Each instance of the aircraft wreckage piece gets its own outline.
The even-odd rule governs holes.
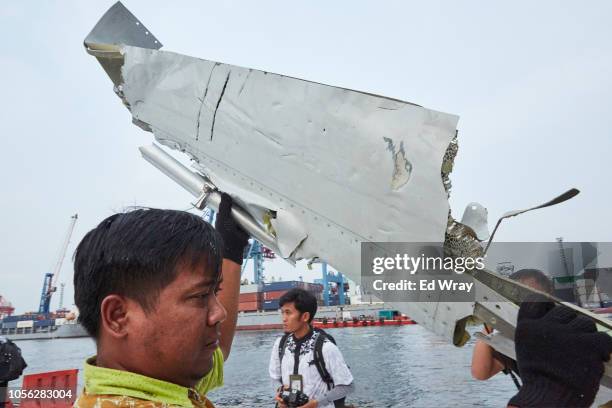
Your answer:
[[[443,242],[449,209],[446,188],[440,179],[443,157],[456,132],[457,116],[429,110],[410,103],[255,70],[154,50],[160,43],[135,40],[132,32],[121,46],[114,33],[130,31],[111,29],[113,35],[105,45],[99,23],[86,41],[87,49],[101,60],[115,83],[116,90],[132,113],[134,122],[144,129],[152,132],[160,143],[186,153],[194,160],[197,170],[206,176],[214,186],[235,196],[237,201],[250,215],[275,236],[279,256],[295,259],[318,257],[343,270],[358,271],[360,243],[364,241],[410,241]],[[134,19],[125,18],[118,21],[147,30]],[[122,6],[117,3],[110,12],[116,18]]]
[[[170,158],[158,147],[140,148],[145,157],[195,196],[197,208],[218,205],[218,190],[230,193],[239,207],[234,213],[243,227],[287,260],[312,259],[324,260],[356,282],[360,282],[361,242],[444,242],[446,251],[452,255],[483,254],[479,240],[487,238],[486,210],[473,203],[460,224],[449,215],[450,174],[457,151],[456,128],[458,117],[399,100],[159,50],[161,44],[121,3],[117,3],[104,15],[85,40],[87,52],[96,57],[115,85],[114,89],[131,113],[135,124],[154,135],[159,143],[187,154],[194,162],[195,173]],[[444,302],[434,299],[416,303],[399,303],[394,305],[422,325],[459,346],[469,338],[464,325],[475,317],[498,329],[498,335],[486,340],[506,355],[514,356],[513,335],[521,295],[533,293],[532,289],[487,271],[478,271],[474,280],[477,297],[475,302]],[[578,312],[588,315],[609,331],[609,322],[574,306]]]

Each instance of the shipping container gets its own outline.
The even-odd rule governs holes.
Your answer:
[[[53,326],[55,321],[52,319],[49,319],[45,320],[39,320],[34,322],[34,327],[46,327]]]
[[[241,285],[240,288],[240,292],[241,294],[245,293],[255,293],[260,292],[260,285],[256,284],[251,284],[247,285]]]
[[[8,316],[4,318],[4,321],[10,322],[15,321],[22,321],[39,320],[43,320],[48,318],[48,314],[39,314],[35,313],[37,314],[30,314],[16,315]]]
[[[278,290],[280,291],[275,291],[263,292],[263,299],[264,301],[269,300],[275,300],[280,299],[280,297],[288,291],[284,290]]]
[[[7,329],[15,329],[17,326],[17,321],[7,322],[6,321],[2,323],[2,328]]]
[[[29,328],[33,327],[34,323],[34,321],[33,320],[29,320],[27,321],[18,321],[17,324],[17,328]]]
[[[387,320],[392,320],[394,317],[399,316],[399,312],[395,310],[381,310],[378,312],[379,318],[389,319]]]
[[[9,322],[26,321],[29,320],[32,320],[36,317],[32,315],[15,315],[13,316],[7,316],[4,320],[4,321]]]
[[[319,293],[323,291],[323,285],[318,283],[314,283],[304,282],[304,289],[314,293]]]
[[[55,325],[58,326],[65,324],[66,319],[64,318],[58,318],[56,319],[55,320]]]
[[[262,285],[262,292],[277,291],[282,291],[280,290],[286,291],[297,287],[301,288],[305,288],[305,283],[301,281],[282,281],[278,282],[269,282]]]
[[[256,302],[261,301],[262,298],[261,293],[256,292],[254,293],[241,293],[239,296],[239,302]]]
[[[268,311],[271,310],[277,310],[280,308],[278,299],[274,300],[267,300],[262,303],[263,309],[264,310]]]
[[[260,309],[261,309],[261,303],[256,301],[254,302],[240,302],[239,305],[238,310],[242,312],[251,311],[256,311]]]

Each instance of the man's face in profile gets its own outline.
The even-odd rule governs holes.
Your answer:
[[[130,351],[135,355],[131,360],[137,367],[125,367],[129,370],[151,377],[188,387],[192,387],[212,369],[212,356],[219,343],[219,324],[226,318],[226,311],[218,301],[216,295],[219,283],[218,274],[206,271],[202,265],[195,267],[178,264],[176,279],[159,293],[157,305],[153,310],[146,312],[137,304],[129,307],[136,310],[128,323],[129,327],[128,343]]]
[[[294,302],[288,302],[281,307],[281,312],[283,327],[283,331],[286,333],[292,333],[297,331],[307,324],[310,314],[308,313],[302,313],[296,309]]]

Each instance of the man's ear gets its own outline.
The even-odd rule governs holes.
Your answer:
[[[310,314],[309,312],[305,312],[301,314],[301,319],[304,323],[308,323],[308,322],[310,319]]]
[[[100,326],[103,331],[112,337],[116,338],[120,338],[127,335],[128,313],[129,306],[126,298],[115,294],[106,296],[102,301],[100,306],[101,318]]]

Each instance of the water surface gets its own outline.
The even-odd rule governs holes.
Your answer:
[[[330,329],[351,369],[355,380],[356,392],[347,399],[358,407],[439,407],[443,406],[466,407],[478,406],[487,407],[503,407],[516,390],[510,378],[502,374],[484,382],[471,379],[470,368],[472,342],[460,349],[448,344],[418,325],[396,327],[375,327]],[[268,375],[268,364],[273,343],[280,333],[274,331],[242,332],[237,333],[231,355],[225,366],[225,386],[210,393],[209,398],[219,407],[272,407],[273,390]],[[26,373],[76,368],[81,368],[85,358],[96,353],[93,341],[87,338],[71,339],[20,341],[18,343],[29,366]],[[82,384],[82,371],[78,382]]]

